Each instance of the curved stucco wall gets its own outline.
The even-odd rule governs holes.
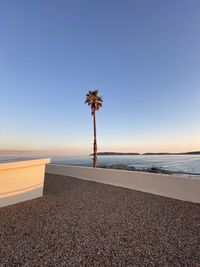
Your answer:
[[[200,177],[191,177],[149,173],[128,171],[122,170],[112,170],[99,168],[95,168],[97,169],[85,167],[63,165],[49,164],[46,167],[46,172],[54,174],[64,175],[86,180],[93,181],[133,189],[141,191],[183,200],[194,202],[200,202]]]
[[[45,164],[49,163],[51,159],[40,159],[36,160],[31,160],[15,162],[8,163],[4,163],[0,164],[0,207],[1,207],[27,200],[42,196],[43,194],[44,175],[45,171]]]

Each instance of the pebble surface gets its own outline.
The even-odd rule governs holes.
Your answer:
[[[44,193],[44,197],[5,207],[0,209],[0,266],[73,266],[131,266],[170,266],[200,266],[200,204],[186,202],[128,189],[56,175],[46,174]]]

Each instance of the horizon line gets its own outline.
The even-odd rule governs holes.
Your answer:
[[[0,149],[0,154],[4,154],[19,153],[38,153],[57,154],[61,154],[65,153],[71,155],[77,155],[82,154],[86,155],[87,153],[80,152],[80,153],[75,152],[74,154],[72,153],[67,152],[65,149],[61,150],[51,149],[53,150],[45,149],[12,149]],[[112,151],[100,151],[96,153],[120,153],[127,154],[136,153],[140,155],[142,155],[148,153],[156,154],[160,153],[177,154],[191,153],[191,152],[195,153],[200,151],[200,149],[198,150],[182,151],[176,152],[158,151],[154,152],[150,151],[143,152],[139,152],[133,151],[135,152]],[[88,154],[91,155],[91,153]]]

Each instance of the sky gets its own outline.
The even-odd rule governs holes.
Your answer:
[[[159,152],[163,151],[176,152],[196,150],[200,150],[200,43],[200,0],[170,0],[166,1],[154,0],[120,0],[84,0],[55,0],[11,0],[0,2],[0,150],[34,150],[63,151],[68,154],[87,154],[92,151],[93,133],[91,113],[89,107],[84,104],[85,96],[88,91],[97,88],[104,101],[103,108],[97,113],[97,130],[99,151],[149,152]]]

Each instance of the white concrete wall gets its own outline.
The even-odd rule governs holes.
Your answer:
[[[19,162],[4,163],[0,164],[0,207],[1,207],[17,203],[23,201],[39,197],[43,195],[44,176],[45,170],[45,164],[50,162],[50,159],[39,159],[39,160],[17,161]]]
[[[86,167],[82,167],[63,165],[48,164],[46,168],[46,172],[49,173],[73,177],[86,180],[123,187],[151,193],[155,194],[188,201],[195,202],[200,202],[200,176],[196,177],[178,176],[172,175],[158,174],[139,172],[120,170],[113,170],[97,168],[95,169]]]

